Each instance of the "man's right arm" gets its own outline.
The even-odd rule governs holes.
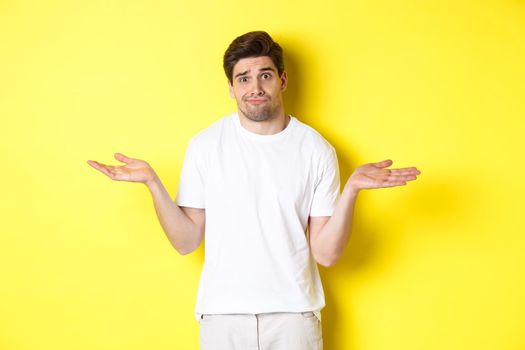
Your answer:
[[[151,181],[145,182],[152,195],[157,216],[164,231],[172,245],[180,254],[184,255],[192,252],[198,248],[204,236],[205,222],[205,209],[184,207],[180,207],[173,201],[165,188],[159,178],[155,175]]]
[[[89,159],[87,163],[113,180],[118,181],[124,181],[144,183],[148,188],[152,195],[157,216],[166,235],[173,246],[179,253],[185,255],[197,249],[201,242],[204,236],[205,214],[205,209],[179,207],[171,198],[160,180],[150,165],[145,161],[128,157],[120,153],[115,153],[115,158],[120,161],[126,163],[125,165],[116,166],[108,165]]]

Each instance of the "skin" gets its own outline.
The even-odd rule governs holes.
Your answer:
[[[279,77],[278,71],[270,57],[266,56],[261,57],[249,58],[241,59],[235,64],[232,75],[232,82],[229,82],[229,90],[230,96],[236,100],[241,123],[243,127],[252,132],[263,135],[269,135],[277,133],[283,130],[286,126],[290,119],[285,113],[283,103],[282,94],[285,90],[287,85],[287,73],[285,72]]]
[[[364,164],[356,168],[347,180],[332,216],[309,217],[308,226],[312,254],[317,262],[326,267],[331,266],[339,260],[350,236],[355,202],[361,190],[402,186],[417,179],[420,172],[416,167],[386,169],[393,164],[392,160],[387,159],[379,162]],[[284,110],[282,95],[286,88],[288,79],[286,72],[279,76],[275,66],[268,56],[240,59],[234,67],[232,81],[228,83],[230,96],[236,100],[241,123],[243,127],[252,132],[263,135],[270,135],[283,131],[290,119]],[[88,159],[87,163],[113,180],[144,183],[152,194],[158,217],[173,246],[182,254],[186,254],[198,248],[204,236],[205,209],[179,207],[174,204],[152,167],[146,161],[128,157],[120,153],[115,153],[115,159],[125,164],[123,165],[108,165]]]

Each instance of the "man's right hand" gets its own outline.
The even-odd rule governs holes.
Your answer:
[[[126,164],[124,165],[115,166],[107,165],[92,160],[88,160],[87,163],[93,167],[106,175],[113,180],[120,181],[141,182],[147,185],[148,183],[152,182],[156,178],[156,174],[149,164],[143,160],[135,159],[127,157],[120,153],[115,153],[115,159]]]

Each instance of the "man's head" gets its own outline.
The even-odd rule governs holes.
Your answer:
[[[236,38],[230,45],[224,55],[223,65],[229,84],[230,95],[235,98],[240,112],[253,121],[265,121],[284,113],[282,103],[282,97],[281,93],[285,90],[287,82],[287,75],[284,69],[282,49],[266,32],[257,31],[247,33]]]
[[[242,35],[233,40],[226,51],[223,58],[223,68],[230,84],[232,84],[233,72],[234,66],[240,59],[244,58],[266,56],[270,57],[279,74],[280,77],[284,71],[283,52],[281,46],[272,39],[269,34],[263,31],[253,31]]]

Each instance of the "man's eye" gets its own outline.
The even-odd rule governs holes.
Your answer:
[[[242,83],[249,81],[248,80],[248,78],[246,77],[240,77],[238,81]]]
[[[267,73],[263,73],[265,74],[262,74],[262,77],[263,79],[267,79],[271,78],[271,74]]]

